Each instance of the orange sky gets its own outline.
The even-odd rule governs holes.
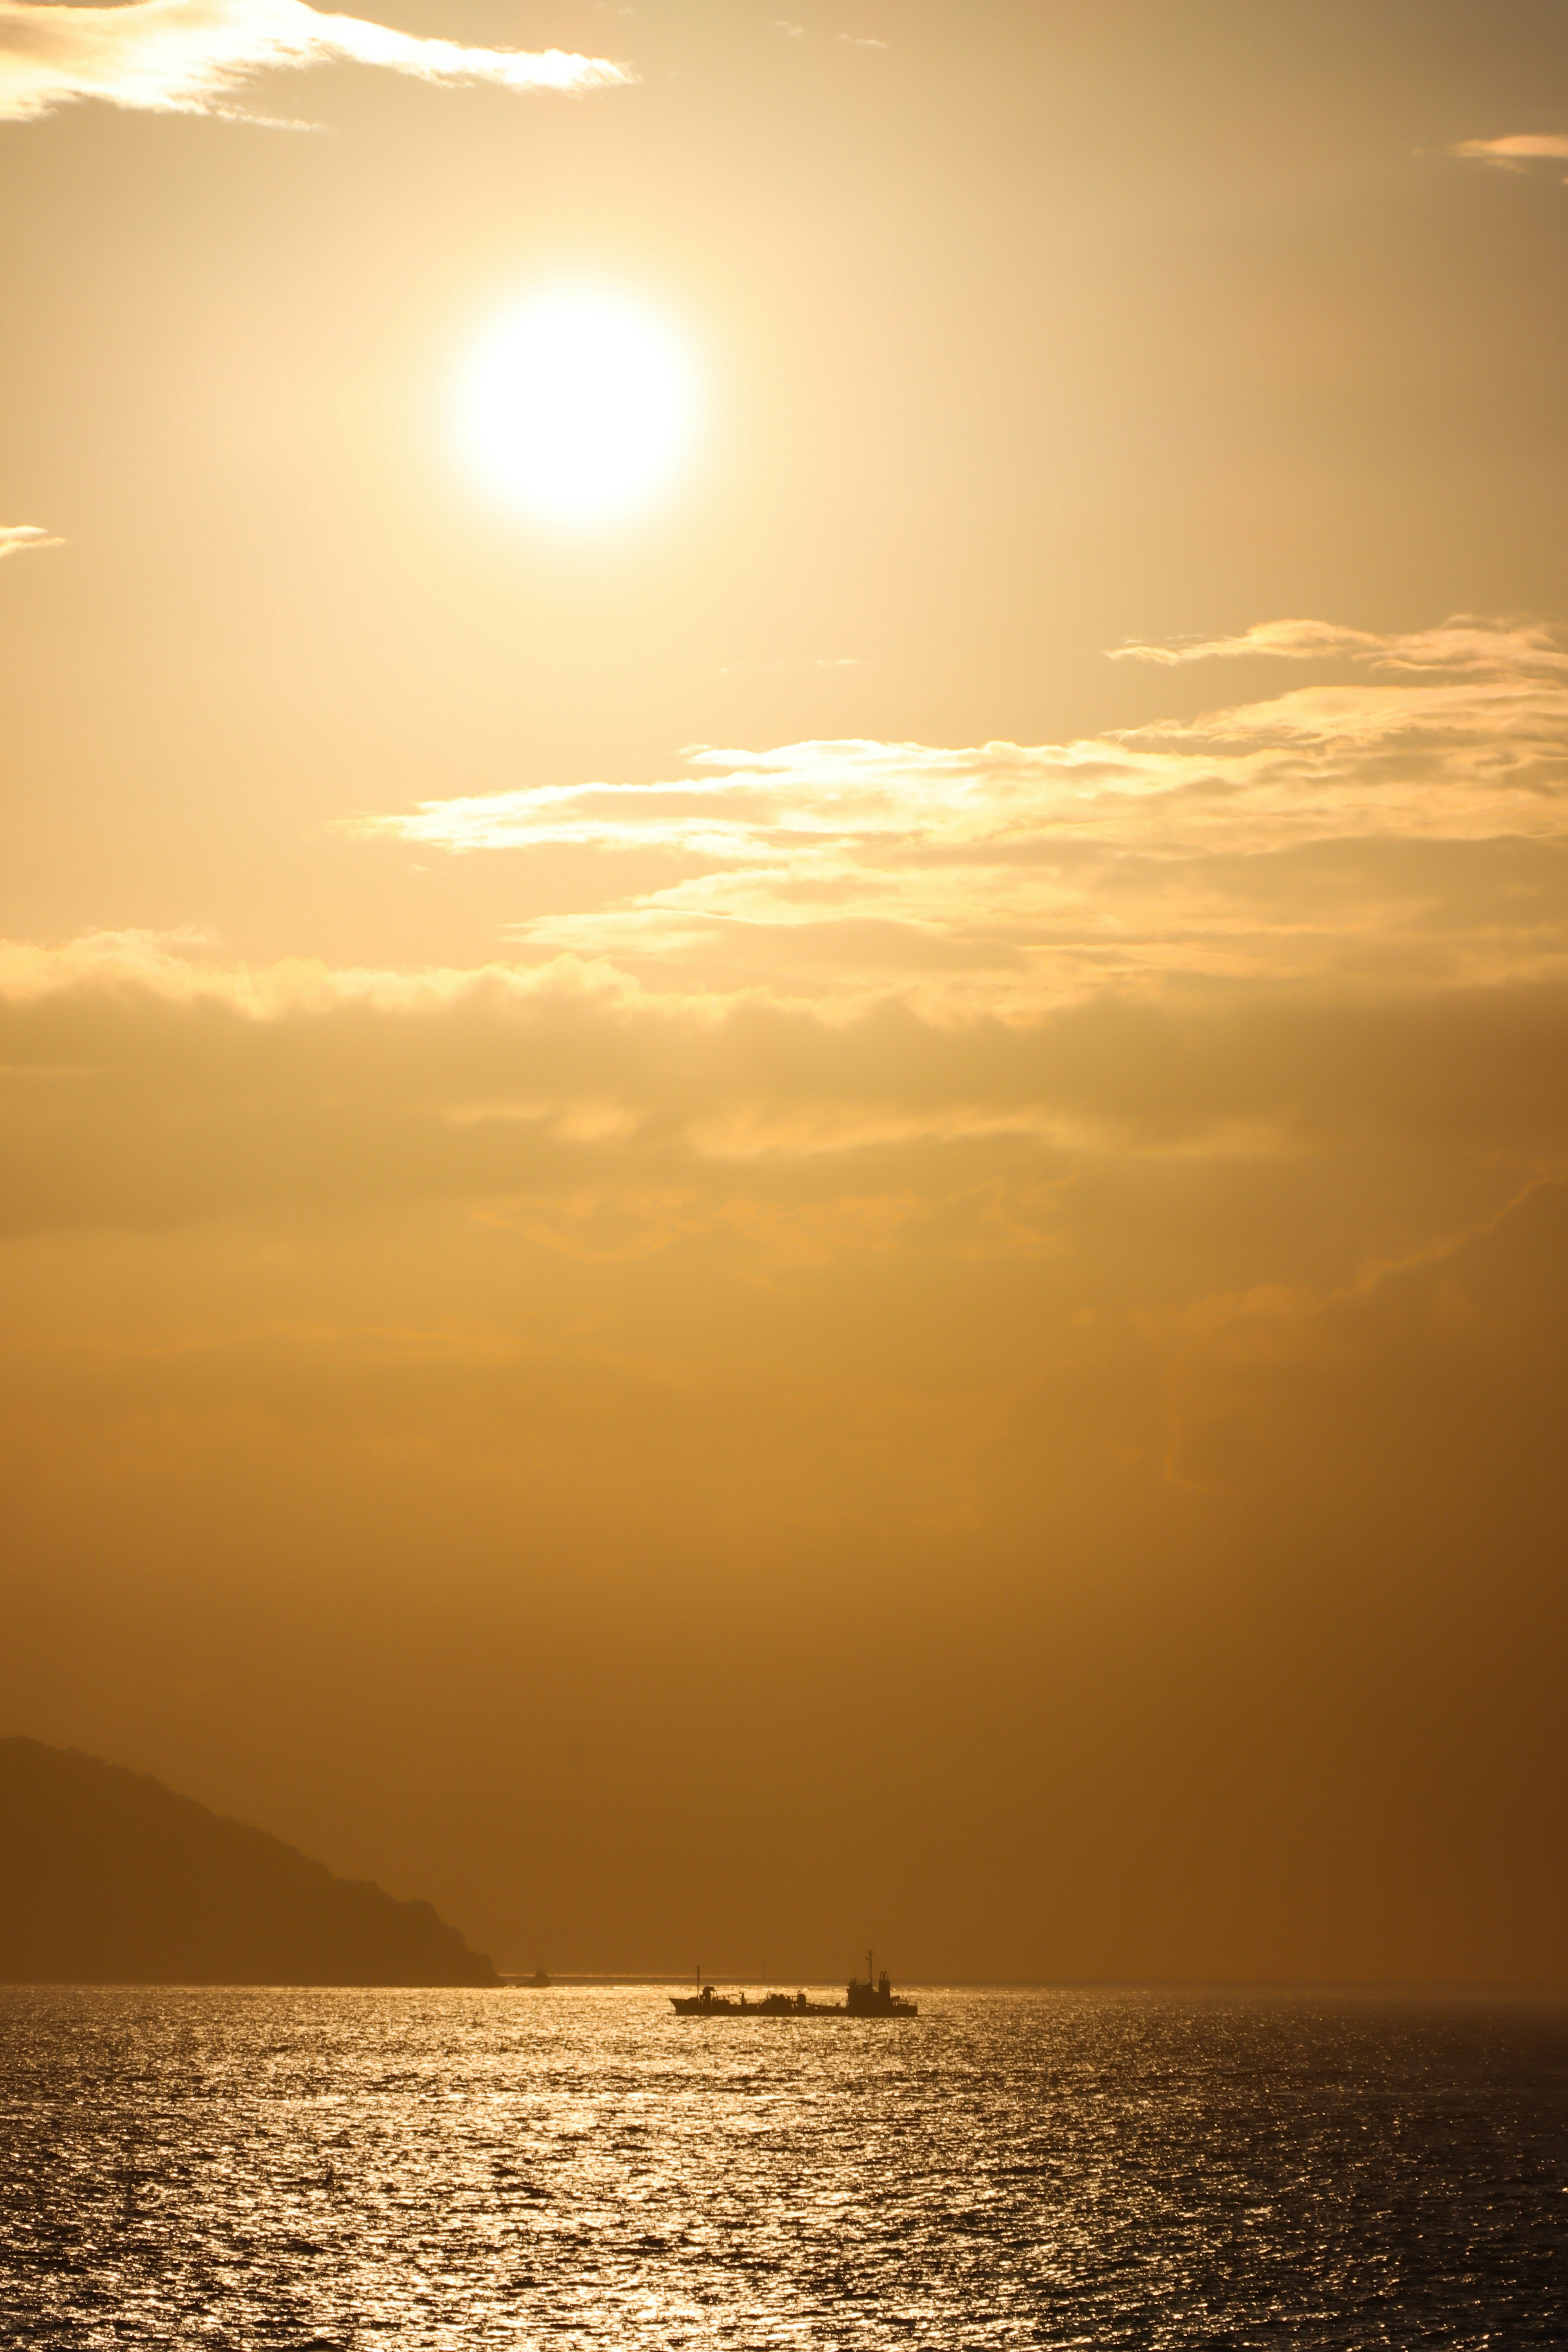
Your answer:
[[[447,1910],[503,1965],[842,1974],[869,1937],[900,1975],[1564,1979],[1563,1336],[1568,1320],[1568,18],[1556,0],[1104,5],[542,0],[329,17],[295,0],[0,1],[0,1450],[6,1505],[4,1727],[112,1756]],[[521,508],[458,445],[463,367],[497,322],[552,288],[657,323],[696,387],[682,458],[645,499],[580,521]]]

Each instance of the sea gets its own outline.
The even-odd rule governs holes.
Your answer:
[[[0,2343],[29,2347],[1568,2347],[1568,2006],[1527,2002],[915,1988],[917,2020],[678,2019],[659,1987],[437,1991],[0,1989]]]

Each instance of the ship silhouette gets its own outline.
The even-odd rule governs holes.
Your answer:
[[[734,1997],[719,1994],[710,1983],[693,1995],[672,1998],[672,2006],[679,2015],[706,2017],[915,2017],[919,2005],[892,1992],[890,1978],[885,1969],[878,1979],[873,1975],[873,1953],[868,1950],[867,1979],[849,1979],[844,2003],[811,2002],[804,1991],[789,1994],[775,1991],[749,2001],[743,1990]]]

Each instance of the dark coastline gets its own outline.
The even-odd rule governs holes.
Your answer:
[[[347,1881],[268,1832],[222,1817],[143,1776],[77,1752],[15,1737],[0,1740],[0,1983],[373,1987],[497,1986],[494,1966],[426,1902],[398,1900],[370,1881]]]

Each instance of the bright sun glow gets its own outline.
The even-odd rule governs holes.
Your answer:
[[[657,320],[624,299],[580,291],[541,296],[492,324],[471,353],[459,385],[458,423],[465,456],[482,481],[524,510],[564,525],[610,520],[647,504],[669,485],[689,448],[697,414],[696,387],[689,361],[675,337]]]

